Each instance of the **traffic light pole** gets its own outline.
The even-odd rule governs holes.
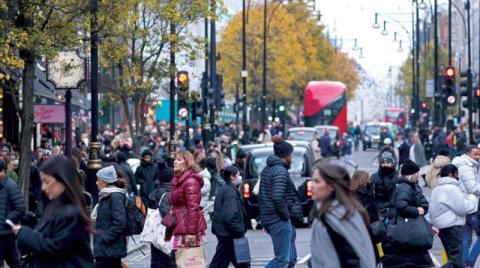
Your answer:
[[[175,72],[176,68],[175,55],[175,45],[172,40],[170,43],[170,74],[170,131],[169,152],[170,166],[173,167],[173,161],[175,154],[176,149],[175,148],[176,144],[175,143],[175,114],[176,116],[175,107],[175,79],[176,77]],[[170,22],[170,33],[172,36],[175,35],[176,29],[174,22]]]
[[[202,134],[204,147],[205,147],[209,139],[211,129],[211,125],[209,124],[208,111],[207,99],[208,91],[208,82],[205,82],[202,88],[202,108],[203,106],[202,113]],[[208,81],[209,57],[209,44],[207,41],[205,44],[205,81]],[[205,40],[208,40],[208,30],[209,24],[208,17],[205,17],[204,25],[205,35]]]
[[[468,111],[469,115],[468,118],[469,136],[469,140],[470,144],[474,144],[473,129],[473,91],[472,82],[471,59],[471,35],[470,12],[470,0],[467,0],[466,5],[465,3],[465,8],[467,12],[467,33],[468,55],[468,70],[467,68],[468,76]]]
[[[210,32],[210,88],[215,89],[215,96],[217,96],[216,91],[218,90],[217,88],[216,79],[217,75],[216,70],[216,23],[215,18],[213,15],[210,20],[211,31]],[[211,133],[211,140],[215,140],[215,136],[213,127],[215,124],[215,114],[216,106],[215,104],[210,107],[210,119]],[[211,8],[212,14],[216,14],[216,0],[211,0]]]
[[[263,40],[263,80],[262,101],[262,121],[261,119],[262,127],[262,131],[264,130],[267,124],[266,105],[267,107],[267,4],[268,0],[264,0],[264,25]]]
[[[416,125],[414,126],[418,125],[420,111],[419,106],[419,84],[420,66],[419,62],[420,54],[420,30],[419,11],[418,2],[417,0],[416,7],[416,44],[415,48],[416,52],[415,63],[416,67],[415,70],[415,76],[416,76],[414,104],[415,114],[414,112],[415,121]]]

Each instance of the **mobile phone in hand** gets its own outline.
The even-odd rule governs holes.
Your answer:
[[[15,224],[9,219],[8,219],[5,221],[7,225],[8,224],[12,229],[15,227]]]

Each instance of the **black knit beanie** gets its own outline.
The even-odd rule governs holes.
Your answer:
[[[286,157],[292,154],[293,150],[294,150],[293,146],[289,143],[284,141],[283,140],[280,135],[276,135],[272,137],[272,140],[274,144],[274,153],[277,157],[282,158]]]
[[[418,165],[416,163],[409,159],[407,159],[403,164],[401,168],[401,175],[408,176],[408,175],[412,175],[418,172],[420,169]]]

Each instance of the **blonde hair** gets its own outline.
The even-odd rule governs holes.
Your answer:
[[[369,177],[369,173],[363,170],[356,170],[352,176],[351,181],[351,189],[354,190],[358,188],[362,185],[368,182]]]
[[[197,173],[201,170],[200,169],[199,167],[195,162],[195,160],[192,154],[188,151],[180,151],[175,153],[175,158],[182,158],[185,162],[186,169],[184,170],[191,170]],[[179,174],[175,174],[176,176],[181,175]]]

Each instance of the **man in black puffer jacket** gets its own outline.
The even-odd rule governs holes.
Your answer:
[[[6,176],[6,171],[7,167],[4,161],[0,159],[0,265],[2,265],[4,260],[6,261],[9,266],[13,268],[20,267],[19,261],[19,257],[16,250],[15,237],[10,226],[4,222],[8,219],[14,223],[18,225],[25,212],[25,202],[18,186],[12,179]]]
[[[292,225],[291,220],[298,221],[303,219],[302,208],[294,185],[290,178],[288,171],[292,161],[293,146],[282,140],[280,136],[275,136],[271,139],[274,143],[274,154],[267,159],[267,165],[263,170],[261,174],[258,203],[260,211],[260,220],[262,224],[271,237],[275,254],[275,258],[265,267],[285,268],[294,266],[296,262],[296,254],[295,239],[296,235],[294,226]]]

